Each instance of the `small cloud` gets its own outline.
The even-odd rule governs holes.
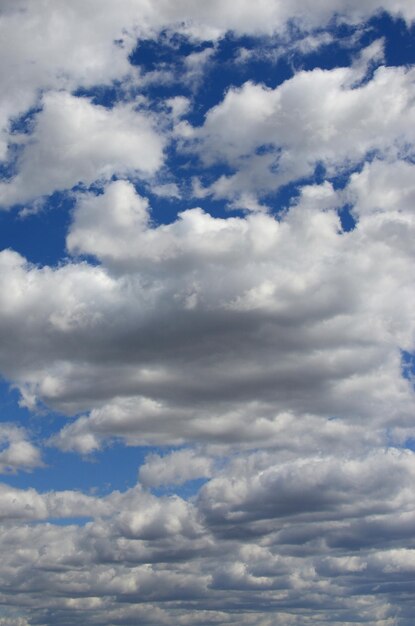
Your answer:
[[[14,474],[20,471],[30,471],[38,467],[44,466],[39,449],[32,444],[28,439],[28,434],[25,429],[7,423],[0,425],[0,473],[7,474]]]
[[[166,198],[177,199],[181,199],[181,194],[179,189],[176,183],[168,183],[166,184],[158,185],[151,187],[152,193],[158,196]]]
[[[193,479],[212,476],[213,460],[209,457],[194,450],[186,449],[173,452],[167,455],[163,456],[156,454],[151,454],[147,456],[144,464],[140,467],[139,474],[139,479],[142,484],[147,487],[157,487],[167,485],[179,485]]]

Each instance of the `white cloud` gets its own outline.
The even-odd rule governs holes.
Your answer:
[[[194,91],[200,84],[202,82],[205,71],[215,52],[215,48],[206,48],[199,52],[194,52],[185,57],[184,62],[185,74],[181,79],[188,82]]]
[[[1,448],[0,455],[0,473],[15,473],[20,470],[30,471],[37,467],[43,467],[40,450],[29,441],[28,433],[24,429],[8,423],[2,423],[0,426],[0,444]]]
[[[112,1],[98,2],[94,1],[82,2],[77,0],[69,5],[61,0],[54,2],[40,0],[35,3],[18,0],[14,2],[3,2],[1,10],[0,78],[3,86],[0,111],[0,125],[3,129],[2,157],[5,153],[8,137],[7,132],[9,120],[23,114],[37,103],[39,92],[58,89],[73,89],[108,83],[129,73],[131,69],[127,57],[135,44],[140,12],[140,3],[128,0],[120,6]],[[114,42],[123,39],[123,48]],[[30,42],[30,54],[28,54],[28,42]]]
[[[78,491],[66,491],[56,492],[52,491],[42,494],[33,489],[18,489],[0,483],[1,521],[14,519],[37,520],[52,518],[76,518],[81,516],[92,517],[111,513],[113,507],[104,499],[100,499],[86,495]]]
[[[322,163],[330,176],[363,160],[370,151],[393,155],[410,150],[415,140],[410,128],[415,127],[413,100],[413,69],[379,67],[372,79],[357,87],[353,85],[361,78],[369,61],[374,57],[378,58],[382,51],[381,42],[376,42],[363,53],[361,61],[353,68],[337,68],[329,71],[318,69],[300,72],[273,90],[247,81],[240,89],[231,88],[222,102],[210,110],[202,127],[193,129],[193,133],[187,128],[190,149],[195,150],[206,165],[225,163],[235,170],[235,174],[223,175],[208,188],[215,197],[234,199],[246,193],[262,193],[276,189],[282,185],[312,175],[317,164]],[[263,147],[268,148],[262,153],[258,152]]]
[[[132,75],[136,78],[127,57],[135,46],[137,37],[148,37],[165,28],[181,29],[193,36],[216,39],[228,30],[251,34],[271,34],[285,29],[287,24],[294,19],[306,30],[325,24],[335,15],[347,21],[359,21],[383,8],[408,20],[414,19],[415,11],[407,0],[390,0],[382,5],[374,0],[352,3],[341,0],[328,4],[324,1],[310,3],[298,2],[290,3],[263,1],[254,5],[245,0],[213,2],[205,5],[185,0],[172,4],[163,0],[151,3],[140,0],[124,0],[121,6],[114,0],[73,0],[70,5],[63,0],[38,0],[35,4],[26,0],[1,3],[0,76],[3,87],[0,111],[0,157],[5,159],[10,135],[10,120],[23,114],[37,103],[39,93],[49,90],[72,89],[104,84]],[[27,42],[30,42],[30,55],[27,54]]]
[[[352,202],[355,215],[361,219],[374,214],[379,217],[379,213],[387,213],[389,217],[401,215],[412,216],[415,210],[415,166],[412,162],[398,161],[393,162],[376,160],[370,163],[366,163],[361,171],[352,175],[347,190],[347,198]]]
[[[176,183],[164,183],[166,184],[154,185],[151,186],[151,192],[156,195],[164,198],[175,199],[180,199],[181,195],[180,190]]]
[[[157,487],[161,485],[167,485],[180,484],[193,479],[212,476],[213,460],[205,455],[190,449],[176,451],[164,456],[153,454],[147,455],[145,462],[140,468],[139,473],[139,480],[145,487]]]
[[[67,238],[68,251],[84,253],[88,251],[98,256],[108,254],[114,257],[120,256],[124,257],[129,250],[135,255],[137,246],[136,233],[145,228],[149,221],[148,201],[137,195],[132,185],[126,181],[117,181],[109,185],[103,195],[97,196],[93,193],[86,195],[80,195],[71,230]]]
[[[43,109],[37,116],[34,131],[27,138],[19,163],[19,173],[9,182],[0,184],[0,202],[5,206],[29,201],[58,189],[69,189],[79,183],[90,184],[96,181],[109,180],[113,175],[148,176],[155,173],[163,161],[163,138],[155,131],[150,115],[134,110],[134,106],[119,104],[109,111],[101,106],[94,106],[87,98],[78,98],[63,92],[45,94],[43,101]]]

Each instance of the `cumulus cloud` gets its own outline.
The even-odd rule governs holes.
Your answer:
[[[409,161],[391,161],[377,159],[370,163],[366,163],[361,171],[352,175],[347,189],[348,197],[353,204],[353,211],[360,220],[373,214],[386,213],[390,217],[392,213],[396,216],[412,216],[415,210],[415,185],[414,181],[415,165]]]
[[[226,468],[219,471],[194,502],[187,502],[178,497],[155,497],[135,487],[123,493],[115,492],[99,499],[66,492],[42,495],[33,490],[10,493],[14,517],[22,517],[22,522],[4,525],[1,534],[2,563],[0,577],[14,589],[14,600],[9,599],[10,608],[24,607],[37,622],[54,623],[58,617],[72,623],[81,610],[88,624],[114,616],[114,623],[128,623],[135,618],[151,624],[153,619],[140,609],[143,600],[156,608],[157,623],[167,623],[173,612],[180,624],[231,623],[236,610],[240,624],[267,623],[267,613],[259,609],[271,605],[281,616],[281,623],[303,624],[317,615],[321,623],[330,623],[340,615],[345,622],[358,620],[366,624],[386,624],[397,611],[389,604],[391,585],[405,593],[405,582],[414,569],[413,542],[404,548],[394,545],[400,533],[408,535],[414,503],[412,485],[415,466],[412,451],[377,451],[368,456],[312,457],[284,462],[272,455],[259,453],[236,459]],[[87,506],[77,514],[89,514],[92,519],[83,526],[38,523],[30,527],[24,520],[72,514],[75,497]],[[43,600],[41,609],[35,598],[40,592]],[[339,599],[332,603],[333,593]]]
[[[414,117],[412,102],[414,73],[412,69],[379,67],[371,80],[356,86],[368,62],[383,53],[379,42],[375,42],[354,67],[323,70],[301,71],[275,89],[248,82],[238,89],[230,88],[222,102],[210,110],[203,125],[192,130],[186,127],[187,137],[204,164],[210,165],[220,162],[228,165],[235,173],[220,176],[206,191],[218,198],[237,199],[245,194],[261,194],[277,189],[287,183],[311,176],[319,163],[324,166],[328,177],[362,162],[372,150],[387,155],[410,152],[414,139],[406,124]]]
[[[171,452],[169,455],[163,456],[156,454],[151,454],[147,456],[144,464],[140,467],[139,474],[139,480],[145,487],[157,487],[161,485],[167,485],[180,484],[193,479],[212,476],[213,464],[213,460],[204,454],[197,454],[196,450],[187,449]]]
[[[0,484],[1,521],[21,519],[26,520],[36,520],[52,518],[74,518],[86,516],[104,515],[112,510],[105,501],[74,491],[50,492],[42,494],[33,489],[23,489],[13,488],[5,484]]]
[[[411,565],[413,509],[413,452],[382,449],[390,441],[392,424],[410,428],[413,402],[412,385],[401,375],[400,348],[412,349],[411,251],[389,234],[398,217],[413,218],[410,187],[403,189],[402,180],[410,181],[411,163],[374,161],[352,176],[344,191],[337,193],[330,184],[304,186],[297,201],[281,220],[264,214],[222,219],[191,208],[169,225],[152,225],[150,204],[126,180],[109,184],[102,195],[79,194],[67,240],[71,253],[95,255],[102,265],[74,261],[56,269],[32,267],[10,250],[0,257],[9,279],[1,319],[7,343],[2,348],[2,368],[19,383],[28,403],[39,398],[70,413],[83,409],[90,412],[67,425],[51,442],[65,450],[91,453],[109,439],[122,438],[130,444],[211,442],[211,453],[191,449],[149,456],[138,474],[144,486],[172,485],[201,476],[211,478],[191,503],[178,497],[159,499],[138,488],[100,498],[73,492],[40,493],[3,488],[4,523],[37,520],[35,531],[24,525],[4,530],[5,546],[31,544],[17,556],[5,547],[4,558],[18,569],[9,583],[37,620],[48,624],[80,613],[125,624],[137,618],[151,625],[153,619],[136,607],[137,600],[155,604],[158,624],[172,621],[168,603],[176,602],[177,623],[204,624],[207,605],[211,623],[231,623],[236,610],[239,624],[267,623],[263,609],[278,608],[282,623],[303,625],[311,614],[323,623],[358,620],[375,625],[393,623],[397,605],[391,604],[390,581],[403,588]],[[347,197],[358,220],[354,231],[343,233],[336,209]],[[70,519],[82,515],[92,518],[84,527],[39,524],[40,520]],[[212,456],[229,451],[236,455],[222,470],[211,463]],[[30,597],[41,589],[46,601],[40,613]],[[377,194],[376,176],[382,181],[383,193]],[[263,452],[248,452],[261,445]],[[399,547],[404,536],[408,547]]]
[[[22,428],[18,427],[13,424],[4,423],[0,425],[0,473],[15,473],[20,470],[30,471],[35,468],[43,466],[40,450],[29,440],[28,433]]]
[[[87,98],[78,98],[63,92],[45,94],[43,101],[43,110],[38,114],[33,133],[29,135],[18,163],[18,173],[10,182],[0,183],[0,202],[5,206],[15,203],[22,203],[53,192],[57,189],[69,189],[80,183],[89,185],[95,181],[109,180],[113,175],[150,176],[161,166],[163,159],[163,140],[154,129],[148,116],[135,110],[133,106],[120,104],[110,110],[94,105]]]
[[[34,4],[24,0],[6,1],[1,4],[1,54],[0,75],[4,86],[0,114],[0,157],[6,159],[11,127],[10,122],[36,105],[39,92],[46,90],[72,89],[100,84],[107,84],[133,74],[128,58],[136,43],[137,37],[152,37],[157,31],[167,28],[178,28],[194,37],[216,39],[229,30],[257,35],[284,31],[291,19],[307,31],[328,22],[334,14],[349,22],[358,22],[383,8],[410,21],[415,17],[411,4],[403,0],[380,3],[375,0],[351,3],[338,0],[334,3],[289,3],[264,1],[254,6],[242,0],[235,2],[212,2],[205,6],[188,0],[182,0],[173,4],[162,0],[150,4],[139,0],[125,0],[121,7],[113,0],[83,2],[76,0],[69,6],[62,0],[54,2],[43,0]],[[30,40],[30,56],[25,47]]]
[[[413,453],[393,451],[378,451],[360,458],[343,459],[340,465],[336,457],[306,457],[273,466],[269,464],[269,458],[260,456],[255,467],[255,459],[235,462],[233,468],[226,471],[224,477],[215,478],[202,488],[200,495],[201,507],[212,523],[217,525],[248,524],[260,520],[283,519],[292,516],[317,521],[322,515],[332,520],[352,518],[388,512],[396,507],[403,511],[412,511],[412,498],[408,489],[411,482],[414,469]],[[401,491],[396,495],[397,501],[390,500],[390,482],[401,485]]]
[[[1,350],[2,369],[19,384],[27,404],[40,400],[68,413],[92,411],[64,429],[56,440],[63,449],[74,447],[84,452],[98,448],[105,437],[132,437],[134,441],[180,444],[198,437],[238,442],[277,439],[288,415],[306,418],[339,419],[350,425],[366,419],[376,428],[390,424],[408,426],[412,415],[413,389],[401,372],[401,350],[413,350],[413,292],[408,278],[413,256],[390,235],[396,225],[395,213],[374,213],[370,221],[361,220],[353,232],[343,233],[334,206],[336,197],[330,186],[308,187],[281,222],[268,215],[255,214],[247,218],[217,219],[196,208],[184,212],[171,225],[151,225],[148,204],[127,181],[111,183],[102,196],[81,195],[67,240],[71,252],[93,254],[103,261],[101,267],[75,262],[56,269],[29,267],[18,254],[7,251],[0,256],[6,278],[1,289],[9,294],[0,316],[1,331],[10,339]]]

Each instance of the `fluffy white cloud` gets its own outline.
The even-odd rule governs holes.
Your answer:
[[[370,81],[359,84],[367,63],[380,54],[379,45],[374,45],[353,68],[336,68],[330,71],[319,69],[300,72],[273,90],[248,81],[240,89],[230,89],[222,102],[210,110],[202,127],[190,131],[189,126],[184,127],[188,139],[205,164],[225,163],[235,170],[234,174],[222,175],[206,191],[219,198],[242,199],[242,207],[244,194],[265,193],[287,183],[312,175],[317,164],[324,164],[328,177],[359,163],[371,151],[392,155],[413,151],[415,121],[413,105],[414,89],[414,70],[400,67],[379,67]]]
[[[147,456],[144,464],[140,467],[139,476],[139,480],[144,486],[149,487],[154,486],[180,484],[193,479],[212,476],[213,460],[207,456],[191,449],[184,449],[162,456],[153,453]]]
[[[361,219],[373,214],[388,213],[389,219],[391,213],[401,217],[412,216],[415,211],[415,167],[412,162],[398,161],[391,162],[387,161],[376,160],[371,163],[366,163],[361,172],[352,175],[347,190],[347,197],[353,205],[353,210],[356,216]]]
[[[74,491],[50,492],[42,494],[33,489],[22,490],[0,483],[1,521],[17,519],[30,520],[54,518],[72,518],[102,515],[111,513],[112,509],[108,502]]]
[[[383,8],[410,21],[414,19],[415,13],[411,3],[404,0],[380,3],[376,0],[352,3],[338,0],[333,4],[325,1],[284,3],[265,0],[254,5],[245,0],[213,2],[205,4],[188,0],[172,3],[165,0],[149,3],[142,0],[124,0],[121,5],[114,0],[75,0],[69,4],[63,0],[37,0],[35,4],[26,0],[4,1],[1,8],[0,35],[0,77],[3,87],[0,108],[0,158],[6,158],[12,120],[25,113],[37,104],[39,93],[63,89],[72,90],[77,88],[105,84],[131,76],[135,82],[138,77],[129,64],[128,57],[135,45],[137,37],[152,37],[162,28],[178,29],[196,37],[217,39],[230,29],[240,34],[270,34],[283,31],[293,18],[299,26],[307,31],[328,22],[335,14],[339,19],[357,22]],[[189,65],[200,66],[201,57],[189,59]],[[27,53],[27,42],[30,42],[30,54]]]
[[[80,195],[71,230],[67,238],[67,248],[72,253],[91,253],[97,256],[123,257],[130,252],[134,256],[139,252],[141,245],[137,246],[137,233],[145,229],[149,222],[149,208],[148,201],[136,193],[134,188],[129,182],[120,180],[109,185],[103,195],[98,196],[94,194]]]
[[[0,473],[15,473],[20,470],[30,471],[35,468],[43,465],[39,449],[30,442],[28,434],[24,429],[8,423],[0,424]]]
[[[136,110],[133,105],[120,104],[109,110],[101,106],[94,106],[87,98],[78,98],[63,92],[45,94],[43,101],[43,109],[37,116],[34,131],[24,139],[23,151],[18,162],[18,173],[10,182],[0,183],[0,202],[5,206],[32,200],[39,196],[50,194],[57,189],[69,189],[79,183],[90,184],[98,180],[109,180],[114,175],[148,176],[155,173],[163,161],[163,138],[154,130],[150,116]]]

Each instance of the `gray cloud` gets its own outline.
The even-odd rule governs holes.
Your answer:
[[[392,624],[398,609],[388,602],[398,593],[404,594],[415,563],[413,544],[394,546],[398,532],[408,528],[414,504],[412,486],[415,468],[413,452],[380,451],[368,456],[324,457],[282,462],[276,456],[259,454],[242,457],[216,475],[193,503],[177,497],[155,497],[137,487],[123,493],[114,492],[102,498],[91,498],[85,510],[94,519],[83,527],[38,523],[32,527],[23,522],[3,526],[1,535],[2,563],[0,570],[0,592],[9,605],[29,611],[32,623],[75,623],[80,613],[89,625],[113,618],[113,623],[128,623],[135,618],[152,623],[145,607],[153,602],[160,623],[166,623],[175,615],[182,624],[233,623],[236,614],[242,624],[251,624],[255,614],[260,623],[267,624],[269,610],[294,624],[306,624],[317,616],[323,624],[343,616],[343,622],[357,620],[365,624]],[[22,501],[27,520],[33,517],[27,499],[44,501],[43,518],[53,510],[56,517],[74,514],[69,502],[83,501],[79,494],[67,492],[55,493],[51,510],[49,497],[30,491],[13,494]],[[354,535],[355,544],[340,543],[338,538]],[[233,533],[224,533],[224,525],[233,526]],[[42,593],[42,610],[35,598]],[[395,538],[388,527],[393,519]]]
[[[288,421],[293,428],[319,423],[328,437],[344,424],[353,428],[363,419],[375,429],[388,425],[410,427],[413,393],[410,382],[402,377],[400,349],[412,350],[413,291],[408,279],[413,255],[390,234],[401,214],[397,210],[362,216],[355,230],[344,235],[334,209],[318,209],[321,196],[324,207],[327,188],[309,187],[281,221],[261,213],[247,218],[215,219],[199,209],[185,211],[173,224],[154,227],[149,223],[148,204],[125,181],[110,184],[103,196],[81,196],[68,238],[69,249],[96,255],[103,263],[97,266],[74,262],[56,269],[29,267],[16,253],[4,251],[0,258],[7,276],[1,288],[9,296],[0,316],[0,327],[6,339],[0,354],[3,370],[18,383],[28,407],[39,399],[68,414],[86,410],[90,414],[67,426],[54,441],[64,449],[93,450],[107,437],[123,437],[135,442],[181,444],[186,441],[277,442]],[[410,224],[414,216],[407,211],[404,219]]]

